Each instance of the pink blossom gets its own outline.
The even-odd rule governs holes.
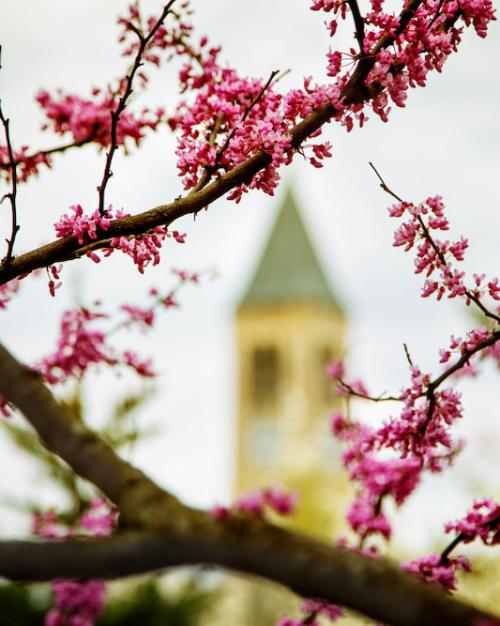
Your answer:
[[[454,532],[460,535],[461,539],[464,543],[468,543],[479,537],[484,544],[489,545],[494,545],[500,543],[500,505],[490,499],[483,499],[474,502],[472,510],[467,513],[466,516],[454,522],[448,522],[445,526],[445,532],[449,533]]]
[[[12,298],[14,294],[18,292],[20,285],[20,280],[16,278],[0,286],[0,309],[5,309]]]
[[[89,216],[84,215],[83,208],[79,205],[74,205],[69,208],[74,212],[73,216],[67,214],[63,215],[55,225],[56,234],[58,238],[70,236],[76,236],[79,244],[82,246],[88,236],[88,240],[97,240],[98,229],[106,231],[109,227],[110,219],[107,214],[103,217],[97,209]]]
[[[436,584],[447,591],[453,591],[457,588],[456,574],[459,569],[469,572],[471,568],[469,561],[465,556],[460,556],[453,558],[448,558],[443,561],[439,554],[432,554],[410,561],[402,562],[401,567],[405,570],[425,580]]]
[[[334,621],[343,616],[343,612],[341,608],[333,604],[328,603],[320,599],[305,599],[301,605],[301,611],[306,614],[311,614],[313,613],[319,616],[322,615],[328,618],[329,620]]]
[[[116,526],[117,512],[115,508],[111,506],[107,501],[99,498],[94,498],[91,502],[89,508],[81,515],[79,522],[80,528],[88,531],[92,536],[107,536],[111,534]]]
[[[362,537],[375,533],[380,534],[387,539],[391,536],[391,527],[389,522],[385,515],[377,510],[377,502],[369,496],[360,496],[355,499],[350,508],[347,514],[347,520],[354,531]]]
[[[45,623],[46,626],[93,626],[95,620],[101,613],[104,605],[105,587],[103,582],[98,580],[84,582],[69,580],[62,580],[52,583],[54,594],[54,606],[47,615]]]
[[[281,515],[289,515],[293,513],[296,507],[298,499],[298,494],[295,492],[289,492],[277,486],[273,486],[263,490],[264,501],[272,510]]]
[[[326,369],[326,374],[329,378],[333,380],[341,378],[345,375],[345,367],[343,361],[332,361],[327,364]]]
[[[211,513],[215,519],[223,519],[228,516],[231,512],[242,513],[260,517],[264,515],[267,511],[272,511],[280,515],[289,515],[294,512],[299,495],[293,492],[289,492],[277,486],[273,486],[266,488],[252,491],[245,494],[236,500],[232,507],[217,505],[212,508]]]
[[[150,308],[145,308],[127,304],[123,304],[120,308],[129,315],[129,320],[140,324],[146,327],[151,327],[153,324],[155,315],[153,310]]]
[[[111,113],[117,108],[118,100],[110,93],[101,94],[97,89],[93,99],[87,99],[71,94],[65,94],[60,90],[55,98],[46,91],[40,91],[35,99],[44,111],[48,120],[43,128],[51,128],[56,134],[63,135],[70,134],[75,142],[81,143],[92,141],[104,147],[111,144]],[[151,112],[145,108],[139,117],[128,111],[122,112],[117,123],[117,145],[125,144],[126,139],[131,139],[137,147],[145,135],[146,129],[155,130],[162,119],[162,111]]]
[[[108,316],[99,312],[92,312],[84,307],[67,311],[63,314],[56,351],[42,359],[34,368],[51,384],[61,383],[70,377],[81,378],[90,366],[102,364],[113,366],[126,365],[132,368],[141,376],[148,377],[153,375],[150,361],[144,361],[129,350],[122,353],[117,352],[108,345],[105,333],[92,327],[95,321],[104,319]]]
[[[12,410],[11,406],[9,402],[6,398],[1,395],[0,396],[0,414],[4,417],[10,417],[12,412]]]

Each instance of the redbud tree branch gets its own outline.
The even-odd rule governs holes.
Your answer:
[[[176,0],[170,0],[164,8],[160,16],[146,36],[144,36],[135,28],[132,29],[137,35],[139,39],[139,45],[136,56],[126,79],[123,93],[119,100],[116,108],[111,113],[111,135],[110,146],[107,156],[101,184],[98,187],[99,199],[98,210],[102,216],[105,212],[104,206],[105,202],[105,192],[107,184],[112,175],[111,167],[114,154],[118,147],[117,138],[117,127],[120,116],[126,107],[127,101],[131,95],[133,90],[133,81],[136,73],[142,64],[142,57],[152,39],[170,12],[170,8],[174,4]]]
[[[88,137],[78,141],[74,141],[49,148],[36,151],[20,159],[14,161],[15,165],[19,165],[26,161],[32,160],[39,156],[50,156],[59,153],[63,153],[73,148],[77,148],[82,147],[93,142],[95,136],[91,135]],[[10,163],[0,162],[0,170],[10,169]]]
[[[159,534],[143,533],[127,533],[106,539],[74,540],[52,542],[0,541],[0,575],[15,580],[48,580],[56,578],[112,578],[172,567],[199,564],[216,565],[228,570],[250,574],[276,582],[305,597],[318,597],[356,610],[374,619],[393,626],[478,626],[483,623],[489,626],[500,626],[499,620],[459,601],[414,578],[382,560],[368,559],[345,549],[332,547],[292,532],[274,527],[262,521],[237,518],[232,520],[216,521],[204,516],[201,522],[193,523],[190,518],[200,516],[198,512],[185,508],[183,524]]]
[[[491,626],[500,622],[416,579],[385,560],[371,559],[343,548],[335,548],[298,534],[274,526],[261,519],[235,515],[223,520],[217,520],[207,513],[186,506],[120,457],[66,408],[58,404],[39,376],[22,365],[4,348],[0,346],[0,392],[22,412],[48,447],[68,463],[74,471],[97,486],[117,505],[120,512],[120,527],[115,537],[103,539],[68,540],[51,542],[0,541],[0,576],[15,580],[47,580],[59,578],[101,578],[118,577],[175,566],[195,564],[212,564],[235,571],[247,573],[279,583],[305,597],[319,597],[358,611],[374,619],[397,626],[476,626],[479,619],[491,619]]]
[[[434,240],[421,216],[418,214],[417,219],[422,229],[423,235],[427,242],[430,244],[439,260],[441,266],[446,269],[447,265],[446,259]],[[472,301],[481,311],[485,316],[499,323],[500,323],[500,316],[487,309],[476,294],[469,289],[465,289],[465,293],[468,299]],[[406,202],[390,188],[385,181],[372,162],[368,163],[375,173],[379,180],[381,188],[388,194],[401,203]]]
[[[11,206],[11,215],[12,227],[10,239],[7,240],[7,251],[6,256],[3,262],[6,266],[10,264],[13,254],[13,249],[16,237],[19,227],[17,220],[16,195],[17,195],[17,168],[12,147],[10,135],[10,120],[4,117],[0,100],[0,121],[3,125],[6,141],[8,157],[8,165],[11,171],[11,192],[5,195],[0,201],[0,204],[7,196]],[[1,52],[2,50],[0,45],[0,71],[1,69]]]
[[[57,240],[14,258],[8,266],[0,266],[0,286],[12,279],[53,264],[78,258],[87,251],[109,246],[110,238],[117,236],[133,236],[140,235],[159,225],[168,226],[177,219],[188,214],[196,214],[239,185],[250,183],[255,175],[271,163],[273,157],[263,150],[261,150],[197,192],[178,198],[170,203],[158,206],[131,217],[112,220],[108,229],[97,233],[97,240],[90,244],[80,245],[76,237],[72,236]],[[375,61],[376,52],[391,45],[394,40],[406,26],[423,0],[410,0],[399,16],[400,25],[393,36],[383,35],[371,54],[360,59],[341,94],[342,104],[346,106],[371,100],[383,90],[383,86],[369,87],[365,85],[365,80]],[[334,117],[339,111],[330,103],[325,103],[290,130],[292,150],[297,150],[306,139]]]

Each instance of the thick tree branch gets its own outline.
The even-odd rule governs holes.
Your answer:
[[[73,540],[49,543],[13,541],[0,543],[0,575],[15,580],[48,580],[61,577],[96,578],[116,577],[183,565],[214,564],[230,570],[247,573],[280,583],[303,597],[318,597],[354,609],[379,621],[396,626],[476,626],[483,618],[491,626],[500,625],[500,621],[458,601],[381,560],[368,559],[346,549],[327,546],[306,537],[271,526],[263,521],[239,518],[217,522],[208,516],[186,508],[184,525],[160,535],[132,533],[101,540]]]
[[[58,404],[54,397],[38,375],[18,362],[4,347],[0,345],[0,394],[6,398],[22,412],[34,428],[47,447],[70,465],[77,474],[93,483],[119,508],[123,525],[144,526],[149,520],[149,510],[153,503],[160,502],[166,514],[180,506],[177,500],[162,490],[141,472],[123,460],[92,431],[85,426],[68,408]]]
[[[433,588],[414,579],[386,561],[369,559],[344,549],[327,546],[305,537],[270,525],[262,520],[235,516],[224,520],[215,520],[208,514],[185,506],[158,486],[137,469],[125,462],[67,409],[59,405],[37,375],[23,366],[0,346],[0,392],[21,410],[50,449],[61,457],[81,476],[92,482],[117,504],[124,524],[142,529],[146,534],[122,534],[110,539],[43,543],[15,542],[0,542],[0,575],[11,579],[33,580],[73,577],[83,578],[124,576],[160,568],[199,563],[209,563],[259,576],[283,584],[301,595],[322,598],[357,610],[375,619],[398,626],[456,626],[473,626],[480,615],[476,610],[456,602]]]
[[[113,220],[108,230],[99,232],[97,240],[93,243],[81,246],[75,237],[67,237],[40,247],[15,258],[8,267],[0,266],[0,286],[14,278],[53,264],[77,258],[89,250],[109,246],[110,237],[141,235],[157,225],[169,225],[175,220],[185,215],[197,213],[234,188],[242,184],[249,184],[255,175],[270,164],[272,159],[270,155],[261,149],[260,151],[199,191],[131,217]],[[374,55],[361,58],[342,93],[342,101],[345,106],[369,100],[380,92],[382,88],[370,88],[365,85],[365,79],[375,61]],[[297,149],[307,138],[335,116],[338,110],[330,103],[325,103],[290,130],[292,148]],[[410,0],[400,17],[399,33],[407,24],[423,0]],[[377,50],[389,46],[395,38],[384,35],[376,46]]]

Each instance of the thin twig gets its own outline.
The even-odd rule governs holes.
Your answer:
[[[447,269],[446,259],[434,241],[428,229],[420,215],[416,216],[422,228],[424,236],[435,252],[442,266]],[[500,317],[487,309],[476,295],[470,289],[465,289],[465,293],[468,298],[475,303],[485,316],[494,320],[498,323],[500,323]],[[448,269],[448,274],[451,278],[451,273]]]
[[[336,380],[338,383],[349,395],[374,402],[398,402],[402,401],[402,397],[390,396],[385,396],[383,393],[379,396],[372,396],[358,392],[350,385],[341,379],[340,378]]]
[[[39,150],[14,161],[17,166],[35,159],[40,156],[49,156],[58,153],[62,153],[72,148],[76,148],[81,147],[93,141],[94,137],[93,134],[85,139],[78,141],[74,141],[47,149]],[[10,163],[1,162],[0,165],[0,170],[10,168]]]
[[[444,565],[446,564],[451,553],[460,543],[467,539],[467,534],[460,532],[446,547],[442,552],[440,556],[440,565]],[[487,528],[489,527],[494,528],[500,524],[500,515],[496,515],[496,516],[480,525],[480,527]]]
[[[1,265],[4,267],[10,265],[13,255],[13,249],[17,233],[20,227],[17,222],[17,210],[16,206],[17,184],[17,168],[14,157],[10,136],[10,120],[4,116],[0,100],[0,120],[4,128],[5,135],[9,160],[9,164],[11,171],[11,192],[3,196],[0,203],[6,198],[9,199],[11,207],[11,216],[12,226],[10,239],[6,239],[7,245],[7,253]],[[1,52],[2,50],[0,45],[0,71],[1,69]]]
[[[364,40],[365,36],[364,29],[364,19],[361,14],[358,5],[357,0],[346,0],[350,8],[354,23],[355,27],[355,33],[358,43],[361,55],[364,51]]]
[[[442,267],[448,272],[448,276],[452,277],[450,271],[447,267],[446,259],[441,251],[436,244],[430,233],[428,228],[420,215],[417,215],[417,219],[422,229],[423,235],[427,242],[430,244],[439,260]],[[500,316],[487,309],[483,304],[475,293],[468,289],[465,289],[465,294],[468,299],[475,303],[485,316],[494,320],[498,323],[500,323]],[[368,163],[373,170],[380,181],[380,187],[387,193],[400,202],[402,203],[406,202],[392,190],[386,183],[372,162]]]
[[[111,139],[110,148],[106,160],[102,181],[98,188],[99,199],[98,210],[101,215],[105,214],[104,203],[105,205],[105,192],[107,184],[112,175],[111,167],[114,154],[118,147],[117,138],[117,128],[119,119],[126,106],[128,99],[133,91],[132,87],[134,78],[137,71],[143,64],[142,57],[148,45],[166,18],[169,13],[170,8],[176,0],[170,0],[164,8],[160,16],[146,37],[144,37],[138,29],[132,28],[139,38],[140,44],[134,62],[130,71],[126,78],[125,88],[116,108],[111,113]]]
[[[410,366],[413,367],[415,367],[414,366],[408,347],[406,343],[403,344],[405,355]]]

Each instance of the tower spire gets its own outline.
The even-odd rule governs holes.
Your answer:
[[[340,306],[323,271],[302,218],[293,193],[289,187],[280,208],[278,214],[259,263],[247,290],[242,299],[239,308],[276,304],[311,303],[329,305],[340,310]]]

